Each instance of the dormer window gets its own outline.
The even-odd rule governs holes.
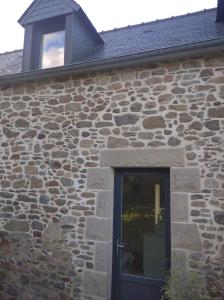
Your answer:
[[[42,69],[61,66],[64,65],[65,42],[65,30],[61,30],[61,31],[46,33],[42,35],[42,41],[41,62],[40,66]]]
[[[45,69],[67,65],[70,65],[77,62],[86,55],[90,53],[104,43],[102,39],[80,6],[73,0],[34,0],[33,2],[24,13],[19,20],[19,22],[25,29],[25,34],[23,54],[23,71],[28,72],[34,70]]]

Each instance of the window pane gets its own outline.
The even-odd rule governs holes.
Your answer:
[[[154,278],[165,278],[165,272],[165,210],[164,187],[161,178],[154,176],[123,176],[123,194],[122,217],[122,243],[123,247],[121,253],[121,272],[123,273]]]
[[[42,51],[41,68],[47,68],[60,66],[64,65],[64,55],[65,35],[65,31],[60,31],[56,32],[50,33],[43,35],[42,47]]]

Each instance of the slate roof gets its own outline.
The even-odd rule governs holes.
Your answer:
[[[22,65],[23,51],[21,50],[15,50],[17,51],[2,53],[4,54],[0,54],[0,76],[4,75],[17,73],[21,72]]]
[[[213,40],[215,39],[224,38],[224,23],[215,23],[216,17],[216,9],[212,9],[208,10],[180,16],[132,26],[109,31],[101,33],[101,36],[105,43],[105,47],[97,50],[88,57],[83,57],[81,61],[95,60],[140,53],[161,49],[163,49]]]
[[[147,23],[121,28],[99,33],[103,40],[104,40],[105,44],[92,51],[90,55],[83,57],[73,65],[84,62],[86,63],[91,62],[130,55],[133,55],[146,52],[153,52],[154,50],[171,49],[175,47],[204,42],[212,41],[224,38],[224,23],[215,23],[216,17],[216,9],[211,9],[194,13]],[[22,55],[22,51],[17,51],[9,53],[0,54],[0,76],[21,72]]]

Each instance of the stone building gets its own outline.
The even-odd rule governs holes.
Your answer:
[[[221,269],[224,256],[224,43],[224,0],[219,0],[217,9],[202,11],[173,18],[98,33],[79,5],[71,0],[35,0],[18,21],[25,29],[24,50],[0,54],[0,146],[1,163],[0,168],[0,299],[103,300],[148,299],[155,300],[160,299],[160,287],[164,284],[165,272],[169,269],[181,268],[204,269],[208,260],[215,270]]]

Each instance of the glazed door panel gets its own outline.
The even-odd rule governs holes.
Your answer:
[[[157,300],[161,299],[161,289],[164,284],[165,275],[170,266],[170,223],[169,194],[169,170],[165,169],[146,170],[146,169],[121,169],[115,171],[115,196],[114,219],[114,236],[113,259],[113,277],[112,300]]]

